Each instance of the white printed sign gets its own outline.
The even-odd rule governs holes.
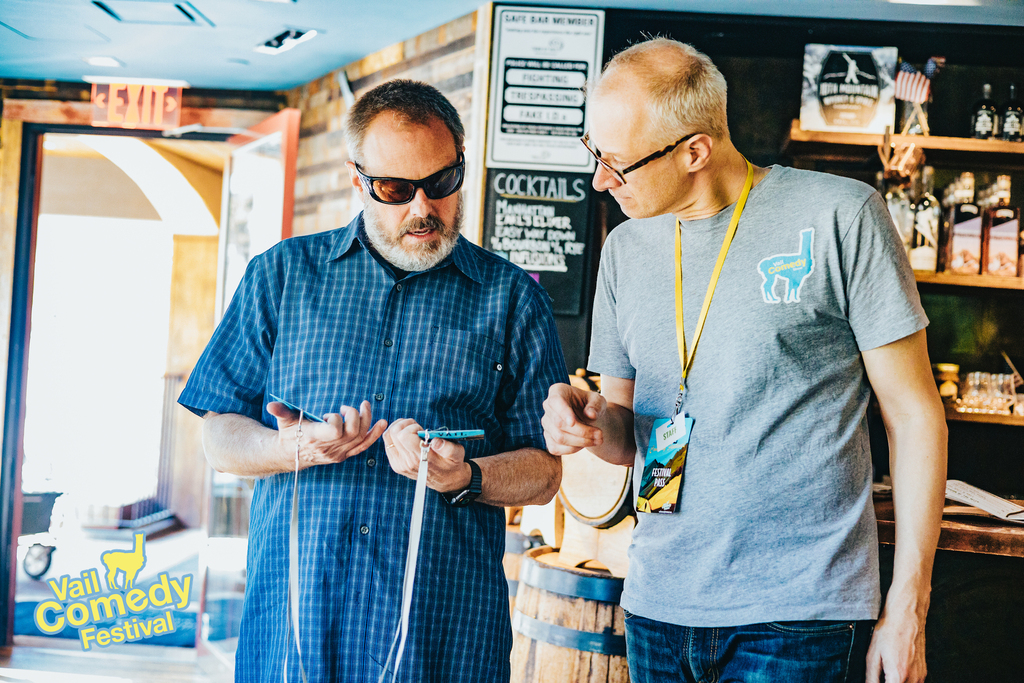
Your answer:
[[[601,66],[604,12],[600,10],[579,10],[552,8],[498,7],[494,12],[495,37],[492,56],[491,101],[486,164],[490,168],[511,168],[585,173],[594,171],[595,161],[579,140],[586,128],[584,86],[595,79]]]

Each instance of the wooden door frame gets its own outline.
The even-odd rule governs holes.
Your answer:
[[[0,417],[4,426],[0,464],[0,623],[0,647],[13,645],[15,596],[17,573],[17,541],[21,526],[21,470],[23,457],[26,374],[31,310],[32,284],[43,136],[47,133],[114,135],[140,138],[161,137],[160,132],[91,127],[91,103],[12,99],[3,101],[3,117],[0,129],[0,378]],[[182,109],[181,125],[199,123],[206,126],[248,128],[274,113],[269,111],[186,108]],[[227,135],[192,133],[182,139],[223,141]]]

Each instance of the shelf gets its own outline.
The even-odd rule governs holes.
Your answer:
[[[1018,277],[1002,277],[990,275],[962,275],[947,273],[937,273],[922,271],[914,271],[915,277],[919,284],[928,284],[995,289],[1017,290],[1024,291],[1024,278]]]
[[[890,135],[890,141],[894,144],[915,144],[924,150],[930,164],[938,160],[951,163],[972,163],[983,164],[988,167],[1004,165],[1015,167],[1024,167],[1024,142],[916,135],[912,136]],[[883,141],[882,134],[871,134],[836,132],[805,131],[800,128],[799,120],[794,120],[782,151],[794,157],[838,161],[863,161],[878,157],[876,149]]]
[[[957,411],[951,406],[947,405],[945,408],[947,421],[970,422],[1024,427],[1024,417],[1008,415],[985,414],[975,413],[961,413]]]

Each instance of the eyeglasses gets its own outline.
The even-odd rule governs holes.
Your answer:
[[[389,205],[402,205],[412,201],[418,189],[422,188],[428,199],[435,200],[445,198],[457,192],[463,183],[465,167],[465,159],[460,152],[457,163],[420,180],[411,180],[399,178],[367,176],[356,163],[355,170],[371,197],[378,202]]]
[[[601,158],[599,150],[591,146],[588,131],[580,140],[600,165],[610,173],[622,184],[626,184],[625,175],[642,167],[647,164],[660,158],[666,155],[678,146],[687,140],[702,133],[696,132],[686,135],[675,142],[658,151],[651,154],[621,171],[610,166],[606,161]]]

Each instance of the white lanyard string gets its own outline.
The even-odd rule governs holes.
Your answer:
[[[416,482],[407,553],[407,559],[403,584],[401,618],[378,683],[383,683],[393,654],[395,659],[392,681],[396,681],[407,638],[424,513],[429,451],[431,435],[428,430],[421,442],[420,465]],[[295,465],[289,540],[289,563],[288,608],[290,620],[286,619],[289,630],[286,640],[291,638],[290,631],[294,630],[300,675],[303,683],[308,683],[303,667],[300,640],[299,617],[300,612],[298,576],[299,570],[298,515],[299,441],[302,435],[302,417],[300,413],[296,442]],[[287,674],[289,649],[286,644],[283,675],[284,683],[288,683]]]
[[[403,584],[401,619],[378,682],[383,683],[387,674],[387,668],[395,651],[396,643],[398,647],[391,682],[396,682],[399,668],[404,652],[408,631],[420,542],[422,533],[422,525],[425,503],[426,486],[428,471],[428,458],[430,447],[431,433],[427,430],[421,443],[420,464],[416,482],[407,553],[407,559]]]
[[[299,444],[302,434],[302,414],[300,410],[296,442],[295,457],[294,462],[295,466],[289,538],[289,571],[288,594],[288,608],[291,621],[285,620],[294,630],[300,676],[303,683],[308,683],[302,663],[299,624],[299,593],[298,576],[299,572],[298,513],[299,459]],[[284,683],[288,683],[288,657],[289,647],[286,641],[283,675]],[[290,640],[290,632],[285,640]]]

